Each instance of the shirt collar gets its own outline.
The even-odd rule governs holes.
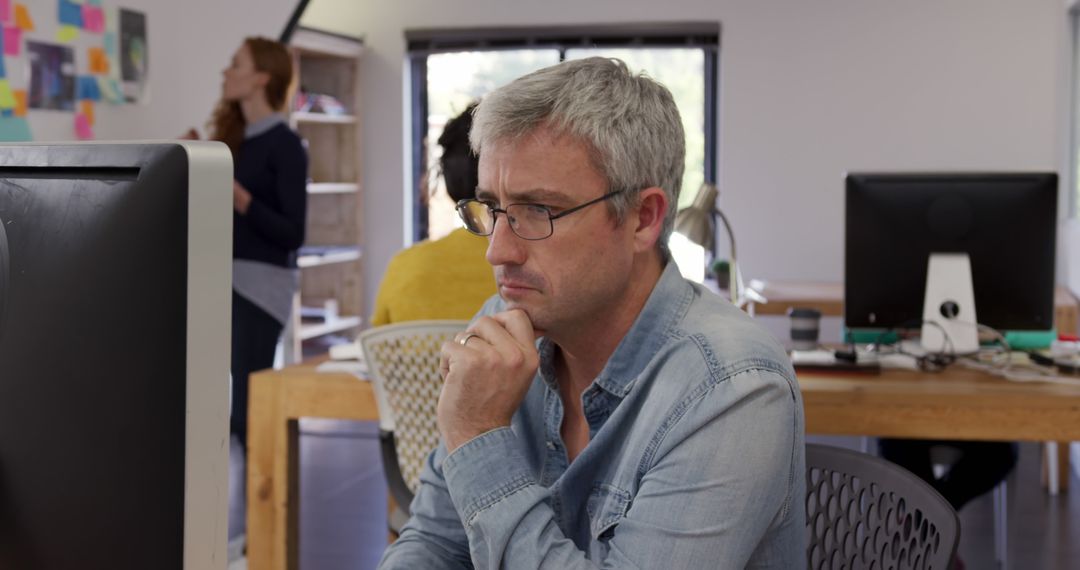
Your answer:
[[[287,122],[285,115],[281,113],[274,113],[258,121],[246,125],[244,135],[245,139],[249,139],[260,135],[268,131],[279,124],[283,124]]]
[[[669,338],[676,324],[682,320],[694,296],[694,289],[682,276],[674,261],[669,260],[648,299],[630,329],[618,345],[594,383],[604,390],[620,398],[629,393],[635,380]],[[545,338],[540,341],[540,375],[550,386],[554,386],[554,343]]]

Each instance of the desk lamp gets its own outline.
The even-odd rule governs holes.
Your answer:
[[[701,187],[692,204],[678,212],[675,221],[674,231],[683,235],[690,241],[712,252],[714,246],[715,234],[713,214],[715,213],[721,221],[729,239],[730,248],[729,291],[733,304],[741,305],[740,293],[742,289],[741,278],[736,260],[736,245],[730,223],[722,211],[715,206],[718,195],[717,187],[710,183],[705,183]]]

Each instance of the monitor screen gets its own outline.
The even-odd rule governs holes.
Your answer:
[[[231,159],[222,144],[142,144],[30,145],[0,146],[0,567],[33,570],[103,569],[188,569],[205,567],[211,549],[223,560],[225,490],[227,486],[227,458],[213,447],[227,441],[229,272]],[[220,548],[210,534],[190,527],[220,525]]]
[[[850,328],[917,328],[922,318],[929,256],[933,253],[967,253],[970,259],[977,322],[1001,330],[1050,330],[1053,326],[1057,190],[1057,175],[1052,173],[975,173],[927,174],[849,174],[846,178],[845,289],[844,304],[845,325]]]

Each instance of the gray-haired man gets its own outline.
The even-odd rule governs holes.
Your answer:
[[[480,158],[478,199],[458,204],[467,229],[490,238],[487,255],[500,287],[465,333],[443,348],[444,385],[437,412],[443,443],[429,457],[408,525],[384,558],[381,568],[797,568],[804,559],[803,407],[794,375],[782,350],[745,315],[716,296],[682,279],[666,250],[683,170],[684,136],[672,95],[654,80],[632,74],[617,60],[594,58],[567,62],[535,72],[489,94],[477,109],[470,139]]]

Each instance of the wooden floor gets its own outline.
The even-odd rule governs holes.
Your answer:
[[[386,504],[375,425],[325,420],[303,420],[301,427],[301,503],[300,552],[301,570],[368,570],[376,567],[386,540]],[[1008,536],[1010,569],[1066,570],[1080,567],[1080,478],[1071,470],[1070,492],[1052,498],[1039,485],[1039,445],[1022,443],[1019,465],[1009,478]],[[996,569],[993,556],[992,498],[987,495],[973,501],[961,512],[962,530],[960,553],[968,569]],[[230,536],[241,534],[244,528],[236,516],[243,512],[238,500],[239,480],[232,487],[230,506]],[[239,454],[233,453],[233,479],[239,475]],[[839,444],[851,445],[858,439],[828,438]]]
[[[1070,473],[1069,491],[1056,497],[1051,496],[1040,488],[1040,449],[1038,444],[1026,443],[1021,445],[1020,461],[1008,480],[1008,555],[1010,568],[1017,570],[1035,569],[1054,570],[1074,569],[1080,567],[1080,480],[1073,469]],[[989,494],[966,506],[960,514],[962,520],[960,555],[968,569],[995,568],[993,553],[993,504]]]

